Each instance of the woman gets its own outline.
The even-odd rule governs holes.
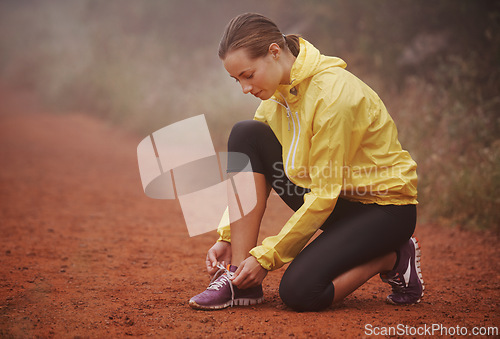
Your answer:
[[[271,20],[258,14],[248,13],[233,18],[226,28],[219,47],[219,56],[228,72],[241,86],[244,93],[250,93],[262,100],[253,120],[240,122],[234,126],[228,141],[228,151],[244,153],[251,159],[251,172],[239,173],[254,181],[257,194],[257,206],[240,220],[229,222],[232,205],[218,228],[220,238],[207,253],[207,269],[214,277],[207,290],[191,299],[189,303],[191,307],[205,310],[218,309],[234,305],[250,305],[263,301],[262,282],[268,272],[291,262],[284,274],[279,289],[280,296],[285,304],[298,311],[318,311],[344,298],[376,274],[393,287],[387,301],[395,305],[418,303],[423,294],[423,283],[420,272],[420,247],[412,236],[416,223],[417,185],[416,164],[399,143],[395,125],[378,96],[364,83],[343,68],[347,67],[342,59],[324,56],[310,43],[295,35],[284,35]],[[266,238],[257,247],[257,237],[271,187],[295,212],[277,235]],[[246,171],[229,159],[228,172]],[[319,228],[322,233],[304,248]],[[221,263],[229,264],[226,269]]]

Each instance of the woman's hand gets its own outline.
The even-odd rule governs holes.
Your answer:
[[[220,269],[215,266],[219,263],[225,266],[231,263],[231,254],[232,256],[231,243],[223,241],[218,241],[208,250],[206,258],[206,265],[208,273],[212,276]]]
[[[262,267],[256,259],[252,255],[243,261],[242,261],[235,273],[234,277],[232,279],[233,284],[237,286],[240,289],[244,289],[260,285],[262,283],[268,272],[267,270]]]

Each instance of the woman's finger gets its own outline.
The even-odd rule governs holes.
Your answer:
[[[254,279],[251,275],[247,267],[245,267],[245,263],[243,262],[238,268],[232,281],[234,285],[235,285],[239,288],[244,289],[250,287],[254,285]]]
[[[233,284],[239,287],[239,286],[245,279],[245,275],[246,274],[242,273],[245,263],[244,265],[244,260],[238,267],[233,276],[232,281]]]

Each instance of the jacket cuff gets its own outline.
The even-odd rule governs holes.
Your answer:
[[[230,243],[231,242],[230,233],[230,229],[229,212],[227,207],[222,217],[218,227],[217,229],[217,233],[218,233],[220,237],[217,241],[225,241]]]
[[[267,248],[261,245],[260,246],[254,247],[249,253],[256,258],[256,259],[263,268],[269,271],[274,270],[279,268],[284,265],[282,264],[276,264],[274,258],[274,254],[275,250]]]

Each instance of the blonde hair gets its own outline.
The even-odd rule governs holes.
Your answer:
[[[232,51],[242,48],[246,48],[250,58],[253,59],[265,56],[268,52],[269,46],[273,43],[278,44],[280,48],[284,49],[288,48],[296,58],[300,51],[299,36],[295,34],[283,35],[275,23],[265,16],[255,13],[246,13],[233,18],[226,27],[224,33],[220,42],[218,54],[220,59],[224,60],[227,54]]]

